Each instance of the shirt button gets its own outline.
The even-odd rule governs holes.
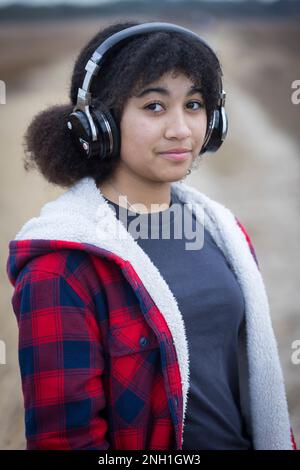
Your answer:
[[[142,347],[146,346],[148,343],[148,339],[145,337],[141,337],[139,342]]]
[[[174,402],[176,407],[178,407],[178,401],[177,397],[174,397]]]

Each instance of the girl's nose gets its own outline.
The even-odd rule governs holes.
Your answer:
[[[173,115],[166,124],[165,131],[165,137],[169,139],[173,137],[175,137],[179,139],[183,139],[191,136],[192,132],[190,127],[186,119],[183,115],[182,113],[178,112]]]

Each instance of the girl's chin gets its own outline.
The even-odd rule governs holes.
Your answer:
[[[184,170],[184,171],[181,169],[177,169],[177,171],[173,170],[174,171],[163,172],[162,171],[160,175],[158,175],[160,181],[167,182],[175,182],[180,180],[186,177],[189,167]]]

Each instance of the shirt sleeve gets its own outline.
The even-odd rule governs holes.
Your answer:
[[[241,229],[247,241],[249,248],[256,263],[259,270],[259,266],[257,256],[252,242],[248,233],[243,225],[237,217],[235,217],[237,223]],[[292,427],[290,429],[291,437],[291,441],[293,450],[297,450],[297,446],[294,435]]]
[[[255,261],[258,268],[259,270],[259,265],[257,256],[251,239],[244,226],[241,222],[236,216],[235,218],[238,226],[239,226],[243,233],[245,237],[252,255]]]
[[[105,436],[107,429],[107,422],[104,415],[106,403],[103,385],[104,361],[102,352],[101,335],[95,314],[82,294],[61,274],[33,270],[29,270],[16,287],[12,301],[19,328],[19,360],[25,411],[25,428],[28,450],[46,449],[69,450],[83,449],[92,450],[102,450],[110,448]]]

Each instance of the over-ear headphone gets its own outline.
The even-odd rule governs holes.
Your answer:
[[[161,22],[149,22],[126,28],[108,37],[94,52],[92,56],[88,61],[85,67],[86,73],[81,88],[78,89],[77,101],[72,113],[69,115],[67,126],[80,150],[83,156],[87,158],[96,157],[102,160],[107,158],[116,156],[119,152],[121,139],[120,132],[114,118],[112,110],[107,109],[104,103],[97,104],[97,109],[91,105],[91,93],[89,92],[93,78],[97,75],[101,67],[101,63],[112,48],[127,39],[141,34],[150,33],[156,31],[172,31],[181,33],[196,38],[199,42],[203,44],[215,55],[214,52],[204,39],[188,29],[174,24]],[[223,74],[219,66],[218,82],[219,80],[219,98],[217,107],[213,112],[207,127],[205,139],[200,153],[202,154],[208,151],[213,152],[217,151],[225,139],[228,128],[228,118],[225,109],[225,102],[226,94],[223,89],[221,76]]]

